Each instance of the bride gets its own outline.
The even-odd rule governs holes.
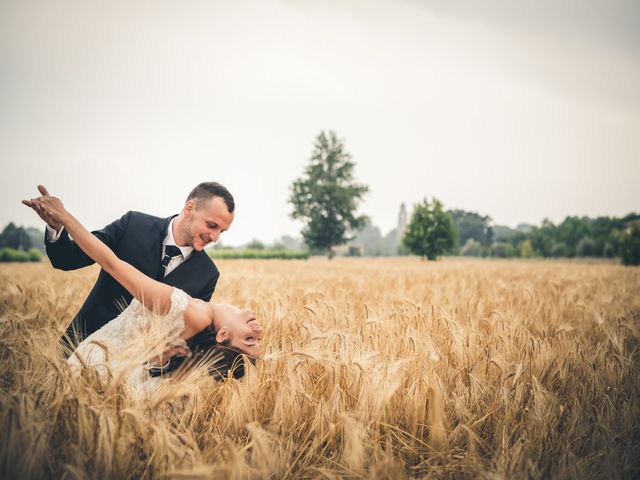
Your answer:
[[[121,375],[134,390],[143,391],[153,384],[152,377],[163,371],[177,355],[186,356],[190,353],[186,341],[209,327],[213,329],[215,342],[228,359],[243,354],[254,360],[261,354],[262,327],[258,324],[254,313],[248,309],[241,310],[232,305],[218,304],[193,298],[181,290],[152,279],[128,263],[118,258],[111,249],[92,234],[64,208],[63,203],[56,197],[47,195],[23,203],[40,208],[65,227],[81,249],[135,297],[128,307],[119,315],[81,342],[67,361],[73,370],[78,371],[84,366],[94,367],[102,375]]]

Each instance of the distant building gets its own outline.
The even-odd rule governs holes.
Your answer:
[[[400,207],[397,219],[397,226],[385,235],[383,236],[377,226],[369,224],[359,231],[353,240],[345,245],[333,248],[337,255],[364,256],[393,256],[406,254],[402,246],[401,242],[408,223],[408,215],[406,206],[403,202]]]
[[[398,238],[398,242],[400,243],[404,234],[406,228],[407,222],[407,215],[406,204],[402,203],[398,214],[397,231]]]
[[[394,255],[407,255],[407,250],[402,243],[402,238],[407,228],[407,223],[409,223],[407,210],[407,206],[402,202],[400,205],[400,210],[398,213],[398,225],[396,228],[396,244],[394,250]]]

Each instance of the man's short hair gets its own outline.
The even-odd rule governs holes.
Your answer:
[[[196,186],[190,193],[187,198],[187,202],[192,199],[196,205],[196,208],[200,208],[204,202],[208,201],[211,198],[217,196],[223,198],[227,207],[229,213],[233,213],[235,208],[235,203],[233,197],[226,187],[216,182],[203,182]]]

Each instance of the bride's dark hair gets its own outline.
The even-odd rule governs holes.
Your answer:
[[[227,378],[230,373],[233,378],[240,379],[245,375],[245,363],[247,359],[255,365],[255,359],[247,356],[232,346],[229,340],[220,343],[216,342],[216,331],[211,327],[207,327],[187,341],[192,357],[175,356],[171,357],[168,367],[164,368],[158,375],[165,375],[178,370],[184,371],[201,365],[205,365],[209,373],[216,380]]]

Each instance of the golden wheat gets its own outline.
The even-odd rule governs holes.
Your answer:
[[[607,264],[452,260],[428,263],[413,259],[314,259],[307,261],[218,261],[222,276],[213,300],[253,307],[266,328],[267,355],[242,380],[217,383],[197,372],[180,381],[168,380],[153,398],[133,398],[117,377],[107,381],[88,369],[79,377],[71,376],[57,348],[58,336],[80,306],[97,274],[96,267],[74,272],[57,272],[49,264],[0,266],[0,475],[4,478],[379,478],[479,477],[490,478],[627,478],[640,475],[640,383],[637,360],[640,335],[640,269]]]

